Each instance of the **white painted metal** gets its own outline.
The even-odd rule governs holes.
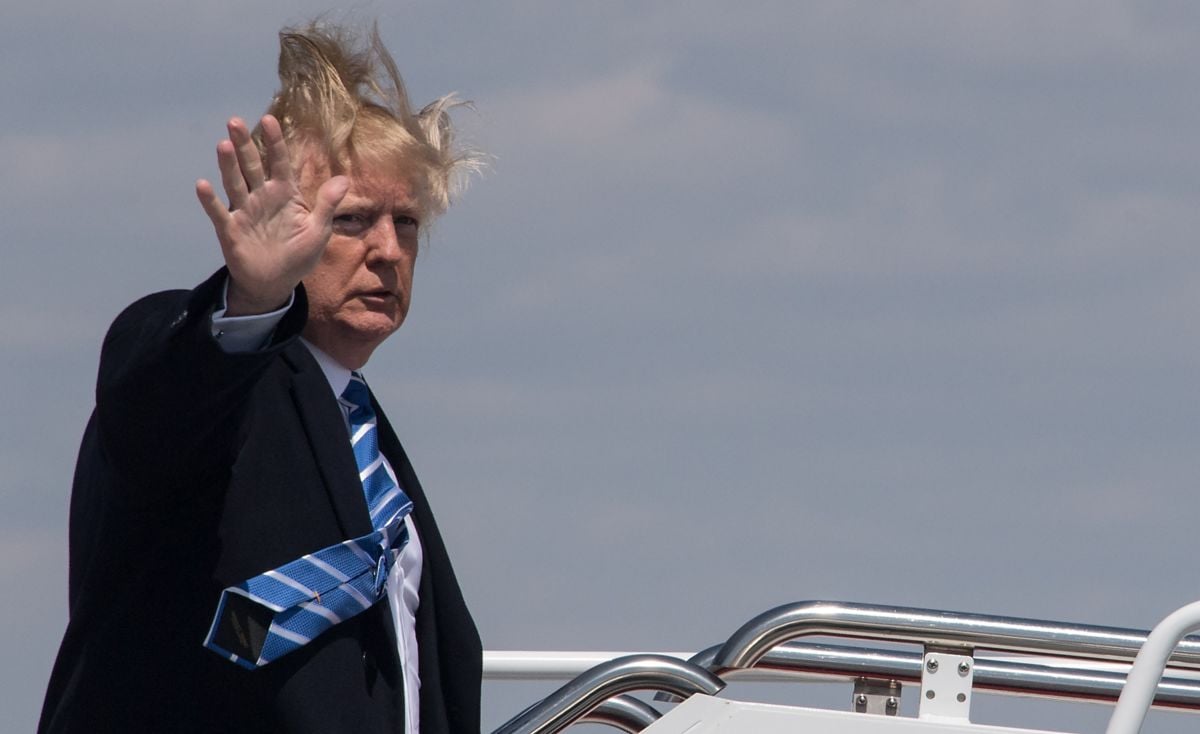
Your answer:
[[[1138,734],[1170,655],[1183,637],[1200,628],[1200,600],[1171,613],[1152,630],[1136,657],[1107,728],[1107,734]]]
[[[930,720],[969,722],[974,662],[971,656],[932,651],[924,655],[918,718]]]
[[[488,680],[563,680],[572,678],[600,664],[616,658],[634,654],[647,654],[646,651],[630,652],[606,651],[516,651],[488,650],[483,652],[483,677]],[[796,675],[783,671],[749,670],[736,676],[739,681],[795,681]],[[686,652],[660,652],[655,654],[687,660],[694,654]]]
[[[697,694],[679,705],[645,730],[643,734],[928,734],[1062,734],[1048,731],[975,724],[965,722],[857,714],[852,712],[822,710],[726,700]]]
[[[605,651],[500,651],[488,650],[483,653],[483,674],[485,679],[554,680],[574,677],[600,664],[616,658],[641,653]],[[679,652],[665,652],[660,654],[685,660],[689,658],[691,653]]]

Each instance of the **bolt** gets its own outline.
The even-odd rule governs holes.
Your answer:
[[[958,693],[956,697],[957,701],[961,703],[961,702],[965,702],[967,696],[963,693]]]
[[[929,658],[926,663],[926,670],[930,673],[936,673],[939,667],[938,661],[934,658]]]
[[[866,695],[862,694],[858,694],[856,697],[856,704],[859,706],[867,706],[867,699]]]
[[[964,661],[959,663],[958,668],[958,673],[962,676],[966,676],[970,671],[970,666],[968,662]]]
[[[898,700],[894,697],[889,697],[886,701],[886,707],[889,709],[893,709],[897,708],[898,704]]]

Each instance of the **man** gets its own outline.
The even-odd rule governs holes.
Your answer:
[[[216,151],[227,207],[206,180],[197,182],[196,193],[215,230],[227,266],[194,290],[156,293],[135,303],[117,318],[104,341],[94,409],[80,451],[71,501],[70,620],[47,691],[39,732],[478,732],[481,646],[420,485],[396,437],[356,372],[407,316],[420,229],[447,206],[450,177],[472,159],[453,153],[445,99],[411,113],[399,75],[376,33],[362,50],[340,29],[316,26],[281,33],[280,90],[254,134],[236,117]],[[264,589],[271,584],[300,598],[284,601]]]

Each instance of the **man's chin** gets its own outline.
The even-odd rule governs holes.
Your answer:
[[[366,342],[381,342],[400,328],[404,318],[393,309],[391,312],[383,311],[370,311],[357,314],[346,322],[343,330],[350,336],[359,341]]]

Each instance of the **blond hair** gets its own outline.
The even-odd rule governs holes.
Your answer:
[[[446,211],[452,196],[464,188],[468,174],[480,169],[481,157],[477,152],[456,147],[448,110],[464,104],[451,94],[440,97],[414,114],[403,82],[394,61],[380,39],[376,24],[372,26],[365,41],[347,28],[316,21],[303,28],[284,28],[280,33],[279,79],[281,85],[267,111],[278,119],[294,156],[307,155],[314,151],[324,156],[333,174],[368,169],[409,181],[428,219]],[[255,141],[262,147],[260,130],[255,129]]]

